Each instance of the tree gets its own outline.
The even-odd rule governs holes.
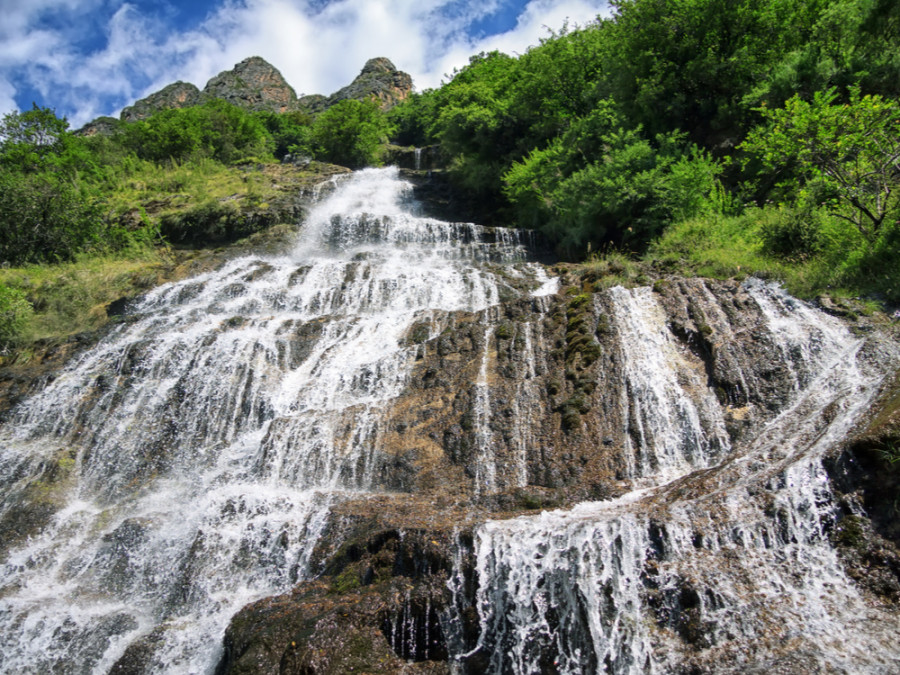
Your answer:
[[[799,177],[799,187],[816,202],[830,207],[831,214],[852,223],[871,245],[878,239],[889,216],[896,213],[900,189],[900,105],[876,95],[861,96],[859,88],[852,88],[848,103],[838,103],[836,89],[817,92],[809,102],[795,95],[780,109],[759,108],[767,123],[752,130],[741,147],[759,157],[767,168],[777,170],[794,169]]]
[[[47,165],[64,153],[69,137],[67,119],[58,118],[53,110],[48,108],[41,108],[34,104],[32,111],[20,112],[16,111],[4,115],[0,127],[0,162],[8,167],[26,171],[36,171],[46,169]]]
[[[327,161],[355,168],[379,164],[381,146],[387,140],[388,124],[384,114],[374,101],[361,101],[348,99],[339,102],[322,113],[313,123],[311,139],[316,151],[316,155]]]

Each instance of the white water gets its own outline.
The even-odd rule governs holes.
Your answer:
[[[625,289],[617,287],[610,290],[621,351],[625,364],[626,394],[623,399],[623,416],[627,421],[624,444],[631,477],[652,477],[653,482],[666,482],[692,469],[705,467],[730,448],[722,414],[715,395],[706,383],[706,373],[689,363],[682,352],[683,348],[669,330],[664,313],[650,288]]]
[[[409,186],[390,169],[362,171],[345,180],[312,211],[291,254],[280,258],[243,257],[216,271],[151,291],[133,310],[134,318],[66,368],[49,386],[20,406],[0,433],[0,484],[5,492],[0,515],[24,492],[45,494],[60,507],[39,534],[12,549],[0,567],[0,672],[104,673],[132,642],[152,633],[152,655],[143,664],[158,672],[203,673],[214,669],[230,615],[251,601],[286,590],[305,575],[308,558],[322,530],[330,505],[349,491],[376,489],[382,413],[406,384],[416,349],[403,341],[413,324],[427,323],[437,336],[449,311],[481,311],[498,302],[500,282],[477,262],[512,263],[523,260],[525,249],[515,233],[497,230],[494,244],[481,227],[423,219],[413,214]],[[551,286],[539,268],[521,262],[518,275],[532,276],[539,293]],[[61,459],[68,472],[66,480],[49,481],[48,468]]]
[[[613,501],[581,504],[575,509],[483,524],[476,534],[480,639],[472,651],[455,655],[461,661],[481,653],[494,673],[679,673],[693,657],[704,672],[760,672],[777,665],[775,672],[891,673],[900,671],[899,621],[895,614],[873,605],[847,576],[827,536],[835,517],[834,499],[820,458],[848,432],[877,394],[882,371],[860,355],[861,344],[839,322],[766,285],[752,281],[746,286],[780,352],[786,356],[795,392],[781,411],[736,448],[727,445],[707,391],[683,373],[685,359],[673,346],[650,289],[612,289],[619,337],[629,350],[624,369],[630,392],[631,422],[641,425],[642,452],[654,452],[655,461],[634,462],[645,483],[661,487],[639,489]],[[719,457],[710,452],[710,438],[718,438]]]

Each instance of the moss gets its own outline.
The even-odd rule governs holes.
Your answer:
[[[430,336],[431,328],[429,322],[420,322],[413,325],[409,332],[406,340],[407,344],[420,344],[428,340]]]
[[[360,574],[355,565],[350,565],[344,569],[341,573],[334,577],[330,588],[330,592],[337,595],[342,595],[357,589],[361,586]]]
[[[570,300],[567,305],[567,309],[570,311],[576,310],[586,305],[591,297],[590,294],[584,293],[579,293]]]
[[[582,423],[580,414],[576,409],[566,407],[561,410],[562,418],[562,428],[568,433],[575,431],[581,428]]]
[[[498,339],[510,339],[512,336],[512,330],[511,326],[507,322],[499,325],[496,329],[495,334]]]
[[[841,546],[860,549],[865,546],[865,534],[864,521],[862,517],[855,515],[848,515],[841,519],[837,524],[831,536],[832,541],[836,544]]]

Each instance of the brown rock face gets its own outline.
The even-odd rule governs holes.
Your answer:
[[[198,88],[190,83],[178,81],[147,97],[139,100],[132,106],[124,108],[120,115],[121,121],[132,122],[148,118],[156,112],[167,109],[190,107],[202,103],[202,95]]]
[[[408,97],[412,89],[413,83],[410,75],[397,69],[389,59],[382,57],[369,60],[352,83],[336,92],[327,98],[316,96],[303,97],[300,104],[312,112],[320,112],[343,100],[366,100],[375,99],[383,110],[387,110]]]
[[[280,113],[286,112],[295,108],[297,99],[295,91],[285,80],[277,69],[260,57],[253,56],[237,64],[233,70],[223,72],[212,78],[206,85],[203,93],[212,97],[224,100],[234,105],[253,111],[270,111]]]

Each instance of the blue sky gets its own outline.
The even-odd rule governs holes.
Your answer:
[[[204,0],[189,2],[165,0],[0,0],[0,113],[31,108],[32,102],[57,109],[76,128],[101,115],[117,115],[122,107],[179,79],[203,87],[208,79],[249,56],[258,54],[277,67],[299,94],[329,94],[350,82],[369,58],[383,55],[411,74],[418,89],[436,86],[455,67],[464,66],[471,54],[492,49],[518,54],[564,23],[583,25],[605,11],[606,0]]]

